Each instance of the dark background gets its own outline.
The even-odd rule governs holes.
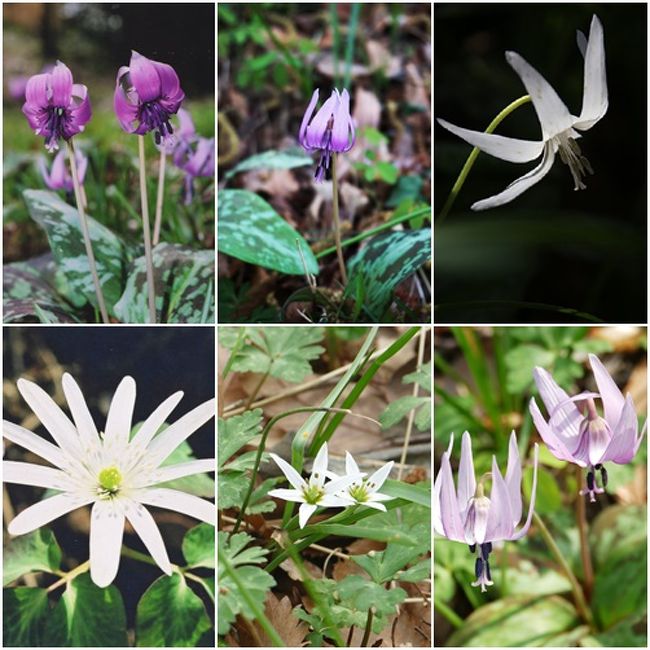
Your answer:
[[[434,115],[468,129],[483,130],[504,107],[527,92],[518,76],[503,57],[506,50],[518,51],[556,90],[573,115],[580,115],[583,87],[583,61],[576,44],[576,29],[588,36],[591,16],[597,13],[604,27],[609,105],[607,114],[578,141],[596,174],[585,179],[587,190],[575,192],[569,169],[557,157],[549,175],[508,205],[473,213],[470,204],[501,192],[507,185],[536,166],[539,160],[517,165],[481,153],[443,226],[435,229],[434,245],[436,321],[440,322],[568,322],[584,320],[585,315],[533,307],[523,303],[542,303],[581,311],[607,322],[646,322],[646,198],[646,88],[646,6],[642,4],[483,4],[437,4],[434,8]],[[436,124],[434,135],[434,213],[438,215],[472,147]],[[497,127],[498,134],[539,141],[542,132],[531,103],[516,110]]]

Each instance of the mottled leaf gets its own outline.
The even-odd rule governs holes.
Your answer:
[[[26,587],[18,587],[16,588],[3,590],[3,647],[39,647],[49,645],[45,632],[45,626],[50,610],[46,589]]]
[[[199,567],[215,568],[215,530],[214,526],[204,523],[202,523],[189,530],[185,535],[183,539],[182,546],[183,554],[189,567]]]
[[[313,162],[312,158],[301,149],[296,147],[282,151],[272,150],[264,152],[260,154],[254,155],[240,162],[231,170],[225,174],[225,179],[228,179],[240,172],[261,169],[268,169],[272,170],[283,169],[290,169],[303,166],[311,165]]]
[[[319,270],[317,261],[305,239],[293,228],[261,197],[249,191],[226,189],[218,192],[218,247],[219,251],[246,262],[288,274],[303,275],[306,268],[309,273],[318,274]]]
[[[7,585],[26,573],[37,571],[44,571],[52,573],[60,569],[61,555],[61,550],[51,530],[47,528],[40,528],[28,534],[10,538],[4,547],[3,560],[3,585]]]

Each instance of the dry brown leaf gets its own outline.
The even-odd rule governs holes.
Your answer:
[[[386,46],[376,40],[371,40],[367,41],[365,46],[369,61],[371,71],[377,71],[381,70],[387,78],[394,78],[400,75],[402,68],[400,60],[398,57],[392,55]]]
[[[608,341],[612,346],[614,352],[623,353],[634,352],[638,350],[640,342],[644,335],[643,328],[631,326],[617,326],[613,327],[595,327],[590,330],[590,338]]]
[[[332,79],[336,76],[335,64],[333,55],[328,53],[321,58],[316,67],[318,72],[323,75]],[[370,69],[364,65],[353,63],[350,69],[351,78],[354,79],[361,76],[368,76],[370,73]],[[343,71],[344,63],[339,60],[339,71]]]
[[[405,66],[406,83],[405,84],[405,96],[406,100],[409,104],[423,106],[428,112],[430,105],[430,91],[425,82],[417,66],[411,62]]]

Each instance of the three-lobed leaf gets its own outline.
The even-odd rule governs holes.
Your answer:
[[[61,557],[61,550],[51,530],[47,528],[39,528],[34,532],[12,538],[5,545],[3,556],[3,585],[7,585],[27,573],[38,571],[53,573],[60,569]]]

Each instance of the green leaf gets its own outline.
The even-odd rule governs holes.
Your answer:
[[[538,480],[535,505],[535,510],[538,514],[543,515],[551,514],[562,507],[562,494],[553,475],[543,467],[539,467],[538,472]],[[525,467],[523,474],[523,490],[528,502],[530,502],[532,487],[533,467]]]
[[[222,510],[241,506],[251,479],[243,472],[232,472],[225,470],[219,470],[217,484],[218,484],[217,503],[218,510]]]
[[[49,645],[45,630],[46,622],[50,612],[47,591],[40,588],[18,587],[12,589],[8,588],[3,590],[3,647],[37,647]]]
[[[371,239],[348,263],[349,286],[354,286],[356,276],[361,276],[365,284],[366,308],[373,318],[378,319],[382,316],[392,297],[393,290],[403,281],[414,273],[431,258],[431,230],[426,228],[420,230],[383,233]]]
[[[46,232],[56,264],[66,279],[70,292],[82,296],[96,307],[96,297],[77,210],[60,199],[56,193],[39,190],[24,190],[23,195],[30,215]],[[124,242],[107,228],[87,215],[89,231],[101,286],[109,313],[115,315],[113,307],[122,292],[122,279],[128,255]]]
[[[164,576],[156,580],[145,592],[137,605],[135,628],[137,647],[159,647],[194,646],[204,633],[213,627],[202,600],[190,589],[182,575],[175,573],[171,576]]]
[[[123,647],[127,645],[126,624],[126,615],[123,601],[119,590],[114,586],[99,588],[92,582],[87,572],[78,576],[68,584],[61,599],[55,608],[52,617],[49,621],[46,632],[49,645],[58,646],[99,647]]]
[[[404,200],[418,201],[420,198],[420,194],[423,184],[423,179],[417,175],[406,175],[400,177],[396,185],[386,203],[386,207],[398,207]]]
[[[429,558],[422,560],[413,566],[402,572],[397,574],[397,579],[402,582],[420,582],[429,578],[431,571],[431,562]],[[438,591],[436,587],[436,592]]]
[[[158,322],[201,324],[199,323],[214,322],[214,304],[213,287],[215,268],[214,251],[201,250],[197,251],[176,244],[160,243],[152,251],[154,282],[156,288],[155,303]],[[133,261],[129,269],[124,291],[115,306],[115,313],[124,323],[148,323],[148,300],[146,286],[146,272],[145,257],[142,256]]]
[[[12,538],[5,544],[3,556],[3,585],[7,585],[27,573],[35,571],[42,571],[53,573],[60,569],[61,557],[61,550],[51,530],[47,528],[40,528],[33,532]]]
[[[313,163],[312,157],[308,155],[300,148],[296,147],[282,151],[270,150],[250,157],[240,162],[231,170],[226,173],[224,178],[227,180],[239,172],[261,169],[279,170],[277,169],[290,169],[298,167],[312,165]]]
[[[512,348],[505,353],[505,362],[507,370],[507,391],[511,394],[518,395],[528,390],[533,382],[533,371],[536,366],[545,367],[550,367],[555,358],[555,353],[535,344],[523,344]]]
[[[261,197],[249,191],[225,189],[218,192],[218,211],[219,215],[218,242],[219,251],[243,261],[287,274],[304,275],[306,266],[307,272],[315,275],[319,273],[318,263],[308,244],[302,236],[293,228]]]
[[[185,535],[182,544],[182,551],[188,566],[191,567],[205,567],[215,569],[215,563],[214,559],[215,551],[215,530],[214,526],[204,523],[202,523],[189,530]]]
[[[431,489],[430,485],[426,485],[419,484],[415,485],[406,483],[399,481],[387,479],[381,489],[381,493],[397,498],[403,499],[420,505],[430,509],[431,507]]]
[[[351,537],[389,543],[400,544],[411,546],[417,545],[418,541],[415,537],[408,534],[397,529],[388,529],[383,526],[375,526],[363,523],[359,524],[330,524],[324,523],[309,525],[309,533],[320,533],[328,535],[337,535],[343,537]]]
[[[245,412],[241,415],[231,417],[227,419],[219,418],[218,423],[218,429],[219,435],[217,436],[218,456],[218,467],[220,468],[239,450],[252,439],[261,433],[262,409],[256,409],[254,410]]]
[[[429,429],[431,422],[430,418],[431,410],[431,397],[424,397],[406,396],[396,400],[387,406],[379,418],[382,428],[386,429],[394,425],[409,413],[413,409],[420,409],[418,413],[421,416],[415,418],[417,428],[422,431]]]
[[[404,568],[409,563],[428,550],[425,546],[407,547],[403,545],[390,543],[384,551],[370,551],[367,555],[357,556],[351,556],[351,559],[365,570],[375,583],[382,584],[391,580],[395,579],[397,572]],[[428,560],[426,564],[431,564]],[[424,576],[428,577],[428,573]]]
[[[388,184],[395,184],[399,175],[399,170],[396,166],[389,162],[381,161],[376,163],[376,169],[379,176],[381,180]]]
[[[376,128],[367,126],[363,129],[362,136],[369,144],[377,147],[384,143],[388,142],[388,138],[377,129]]]
[[[402,383],[418,383],[420,387],[430,393],[431,393],[432,379],[432,373],[431,362],[427,362],[414,372],[408,374],[403,377]]]

